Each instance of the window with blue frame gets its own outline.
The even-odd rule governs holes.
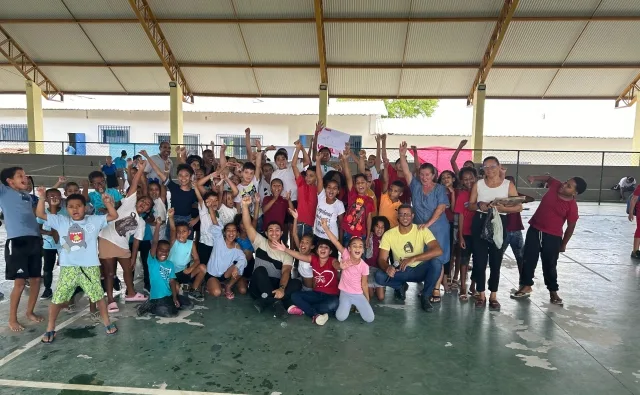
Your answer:
[[[119,143],[121,144],[125,144],[129,143],[130,131],[130,127],[128,126],[98,125],[100,136],[100,141],[104,144],[115,144]]]
[[[0,136],[2,141],[27,142],[28,140],[28,129],[26,124],[0,124]]]
[[[227,146],[226,151],[226,156],[233,157],[240,159],[247,159],[247,155],[245,143],[245,135],[217,135],[217,145],[222,145],[223,144]],[[252,135],[251,138],[252,140],[259,139],[262,145],[263,141],[263,136],[258,136]]]

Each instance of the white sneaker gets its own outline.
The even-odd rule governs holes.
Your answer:
[[[325,314],[316,315],[313,320],[317,325],[321,326],[325,325],[329,318],[328,314],[325,313]]]

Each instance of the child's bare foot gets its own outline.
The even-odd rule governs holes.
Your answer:
[[[30,321],[34,322],[39,323],[44,321],[44,317],[37,315],[34,313],[27,313],[26,316]]]
[[[24,330],[24,327],[21,325],[16,321],[17,322],[9,322],[9,328],[14,332],[20,332]]]

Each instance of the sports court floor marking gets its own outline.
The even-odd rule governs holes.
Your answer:
[[[122,394],[151,395],[244,395],[242,394],[237,394],[213,392],[192,391],[182,390],[173,390],[149,388],[124,387],[114,386],[106,386],[88,385],[61,383],[24,381],[14,380],[8,380],[0,379],[0,386],[59,390],[70,390],[94,392],[110,392]]]

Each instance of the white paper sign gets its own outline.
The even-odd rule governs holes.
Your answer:
[[[324,147],[329,148],[333,157],[338,157],[340,153],[344,151],[345,145],[350,139],[350,135],[336,130],[335,129],[323,128],[320,132],[318,136],[318,150]]]

